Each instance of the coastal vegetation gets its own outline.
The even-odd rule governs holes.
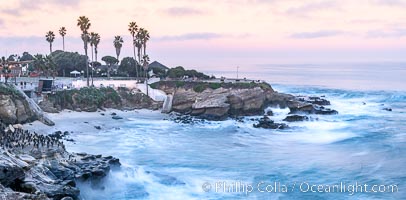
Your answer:
[[[22,94],[14,88],[2,83],[0,83],[0,94],[5,95],[10,95],[16,98],[23,98]]]
[[[47,99],[46,99],[38,104],[44,111],[54,113],[61,111],[65,109],[77,111],[95,112],[99,109],[111,108],[128,110],[145,108],[148,109],[156,110],[162,107],[162,102],[156,102],[146,95],[136,89],[132,90],[125,88],[121,88],[115,89],[108,87],[94,88],[96,87],[83,87],[85,88],[68,90],[58,91],[52,94],[49,94]]]
[[[182,88],[186,90],[190,90],[190,89],[198,93],[200,93],[207,89],[212,89],[214,90],[219,88],[234,89],[252,89],[258,87],[264,90],[273,90],[271,86],[268,83],[264,82],[237,82],[233,83],[229,82],[225,83],[226,82],[204,82],[200,81],[196,82],[190,81],[176,80],[172,80],[174,81],[162,81],[156,82],[150,85],[152,89],[160,89],[168,87],[171,88]]]
[[[57,67],[56,70],[58,74],[58,76],[62,76],[64,77],[69,74],[69,72],[76,70],[80,72],[80,71],[84,71],[86,67],[86,56],[82,55],[81,55],[77,52],[69,52],[59,50],[52,52],[52,54],[51,55],[55,62]]]

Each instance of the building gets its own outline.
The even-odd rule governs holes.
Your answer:
[[[8,61],[5,65],[9,68],[10,72],[11,73],[3,73],[3,70],[4,66],[0,64],[0,73],[2,76],[15,77],[28,76],[28,68],[30,63],[34,61],[31,60],[29,61]]]

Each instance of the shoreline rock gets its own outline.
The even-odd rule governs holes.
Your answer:
[[[285,129],[289,128],[289,126],[283,123],[276,123],[267,116],[263,116],[263,117],[259,119],[257,124],[253,124],[253,127],[257,128],[272,129]]]
[[[284,119],[283,120],[283,121],[292,122],[304,121],[308,121],[309,119],[310,118],[306,116],[296,115],[289,115]]]
[[[46,112],[57,113],[65,109],[80,112],[95,112],[99,109],[103,110],[109,108],[123,110],[146,109],[157,110],[161,108],[163,103],[155,101],[137,89],[120,88],[116,90],[112,88],[85,88],[61,91],[59,91],[54,94],[48,94],[47,98],[39,103],[39,107]]]
[[[26,198],[31,199],[79,199],[80,190],[76,187],[76,182],[89,181],[93,185],[97,187],[105,176],[112,170],[119,168],[120,164],[119,159],[110,156],[94,155],[83,153],[70,153],[66,151],[63,142],[59,140],[66,135],[60,131],[50,135],[42,135],[28,132],[17,127],[13,132],[10,130],[4,131],[7,125],[0,121],[0,195],[8,198],[6,199],[22,199]]]

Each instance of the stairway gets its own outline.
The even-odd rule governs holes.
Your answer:
[[[169,113],[171,111],[172,107],[172,105],[173,95],[169,94],[170,95],[167,95],[163,104],[163,107],[161,112],[164,113]]]

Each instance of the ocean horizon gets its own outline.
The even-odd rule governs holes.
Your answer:
[[[238,68],[238,74],[239,78],[246,78],[254,80],[263,80],[271,84],[299,85],[306,86],[315,86],[339,89],[356,90],[395,91],[406,91],[406,86],[404,78],[406,75],[406,62],[331,62],[333,63],[297,64],[290,63],[288,64],[259,64],[240,66]],[[237,78],[237,66],[235,67],[224,67],[220,69],[213,67],[209,67],[205,70],[208,74],[212,74],[218,77],[223,76],[230,78]]]

